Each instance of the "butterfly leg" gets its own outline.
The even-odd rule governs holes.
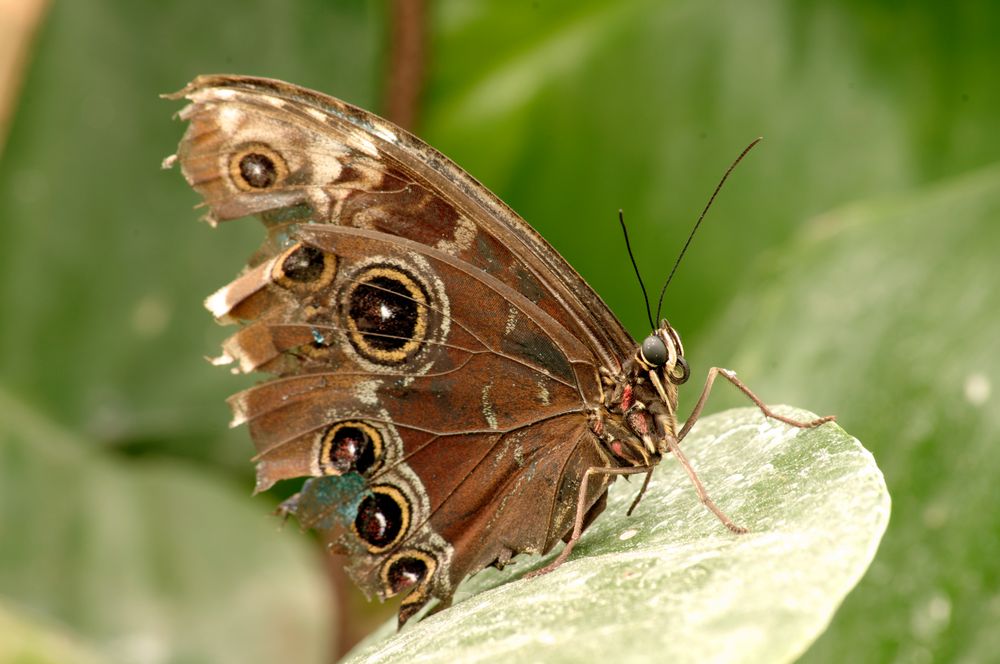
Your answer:
[[[599,475],[611,475],[615,476],[648,473],[652,472],[653,466],[644,466],[612,468],[601,466],[594,466],[587,469],[584,474],[578,492],[578,499],[574,527],[570,537],[560,554],[548,565],[525,575],[523,578],[532,578],[546,574],[556,569],[566,561],[583,532],[587,513],[587,489],[590,478]]]
[[[687,457],[681,450],[677,439],[668,435],[666,441],[669,450],[681,464],[695,488],[700,501],[731,531],[737,534],[744,534],[750,531],[746,528],[737,524],[720,509],[708,495],[702,483]]]
[[[646,475],[640,490],[631,504],[625,516],[630,516],[638,505],[645,493],[651,480],[653,470],[651,468],[646,474]]]
[[[752,390],[736,377],[735,373],[727,369],[716,367],[712,367],[709,371],[701,394],[689,417],[677,435],[676,439],[678,443],[684,439],[700,416],[711,390],[716,377],[720,374],[729,381],[752,401],[766,417],[780,421],[789,425],[801,428],[812,428],[835,419],[835,416],[827,416],[809,421],[801,421],[779,415],[770,409]]]
[[[700,500],[729,530],[740,534],[748,532],[747,529],[734,523],[709,497],[704,487],[687,458],[680,449],[679,443],[684,439],[700,416],[709,395],[715,379],[720,374],[729,381],[755,403],[765,416],[799,428],[811,428],[833,420],[835,416],[828,416],[809,421],[801,421],[779,415],[772,410],[729,370],[716,367],[709,369],[707,378],[701,394],[689,417],[675,438],[668,436],[666,441],[669,450],[678,460],[687,473],[697,492]]]

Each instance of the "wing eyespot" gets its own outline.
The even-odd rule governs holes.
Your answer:
[[[331,284],[337,273],[337,256],[300,242],[286,249],[276,260],[272,269],[272,280],[280,287],[300,293],[308,293],[320,290]]]
[[[253,144],[237,151],[229,158],[229,173],[230,179],[239,190],[246,191],[259,191],[269,189],[279,184],[287,177],[288,169],[286,161],[273,149],[263,144]]]
[[[380,571],[383,593],[388,597],[413,589],[402,601],[400,609],[400,623],[404,623],[429,600],[429,588],[438,566],[437,561],[433,555],[419,549],[408,549],[397,553],[388,558],[382,566]]]
[[[404,362],[419,351],[428,335],[429,322],[427,289],[412,275],[395,266],[377,265],[367,268],[354,278],[345,290],[342,300],[342,311],[351,344],[357,352],[370,361],[383,365],[396,365]]]
[[[363,421],[342,421],[332,425],[323,433],[318,450],[318,468],[323,475],[342,475],[348,472],[356,472],[363,475],[377,468],[383,457],[384,446],[382,436],[378,430]]]
[[[388,550],[402,539],[407,532],[410,520],[410,503],[401,491],[390,485],[377,485],[371,487],[371,494],[364,498],[359,506],[353,525],[355,534],[360,538],[371,553],[381,553]]]

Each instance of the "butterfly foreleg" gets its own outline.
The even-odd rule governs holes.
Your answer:
[[[669,435],[666,438],[666,443],[669,450],[679,461],[695,488],[700,501],[731,531],[738,534],[747,534],[748,529],[737,524],[716,505],[707,492],[690,462],[681,450],[678,443],[679,439]]]
[[[588,511],[588,485],[591,478],[600,475],[608,475],[615,476],[648,473],[652,471],[653,465],[648,466],[618,467],[592,466],[584,472],[578,492],[578,497],[573,530],[566,544],[558,556],[548,565],[525,575],[525,578],[537,577],[551,572],[563,564],[571,553],[576,543],[580,538],[585,527],[585,522]]]
[[[833,420],[833,415],[809,421],[802,421],[782,416],[771,410],[752,390],[736,377],[735,373],[728,369],[712,367],[709,371],[701,394],[690,415],[676,436],[666,436],[666,443],[669,450],[678,460],[688,475],[697,492],[699,499],[727,528],[736,533],[746,533],[747,529],[735,523],[712,501],[689,461],[680,448],[679,443],[684,439],[700,416],[710,393],[716,377],[721,375],[728,380],[757,406],[765,416],[799,428],[811,428]]]
[[[733,371],[713,366],[708,372],[704,387],[699,398],[686,422],[677,434],[676,440],[677,444],[684,439],[700,416],[710,393],[716,377],[720,374],[729,381],[755,404],[765,416],[799,428],[812,428],[835,419],[835,416],[827,416],[809,421],[802,421],[782,416],[771,410],[751,389],[738,379]]]

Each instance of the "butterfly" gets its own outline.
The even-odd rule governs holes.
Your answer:
[[[230,398],[235,424],[247,424],[256,448],[257,492],[289,478],[310,478],[282,510],[321,533],[332,552],[348,555],[347,572],[367,594],[385,598],[406,592],[399,609],[400,626],[431,600],[447,608],[459,582],[490,565],[500,569],[519,553],[545,554],[563,540],[567,544],[542,574],[564,563],[581,534],[605,506],[609,484],[619,475],[647,474],[670,453],[685,466],[703,503],[733,532],[743,531],[710,500],[679,446],[699,416],[716,377],[722,376],[747,395],[767,416],[797,427],[814,427],[833,418],[802,422],[776,415],[730,371],[713,367],[689,418],[678,424],[678,388],[690,375],[679,333],[664,319],[638,344],[595,292],[538,233],[481,184],[433,148],[389,122],[340,100],[280,81],[236,76],[201,76],[168,98],[189,100],[178,116],[189,124],[176,153],[164,165],[178,164],[186,180],[204,199],[211,224],[255,214],[264,224],[268,237],[240,275],[205,301],[219,322],[239,324],[215,362],[272,377]]]

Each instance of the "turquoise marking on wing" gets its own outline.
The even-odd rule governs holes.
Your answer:
[[[330,531],[344,528],[352,523],[356,517],[361,502],[373,493],[366,485],[365,479],[358,473],[351,472],[340,476],[327,476],[306,480],[291,511],[303,526],[319,530]]]

